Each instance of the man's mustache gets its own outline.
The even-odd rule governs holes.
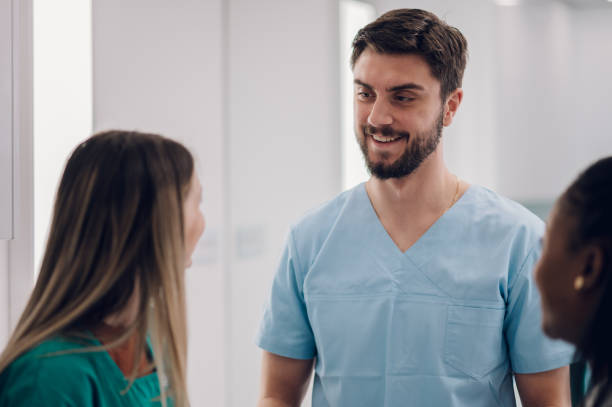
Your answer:
[[[364,135],[373,135],[377,134],[381,135],[385,137],[403,137],[407,139],[409,138],[410,134],[409,132],[398,131],[389,126],[376,127],[371,125],[365,125],[364,128]]]

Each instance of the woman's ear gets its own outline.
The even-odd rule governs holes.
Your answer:
[[[602,287],[601,282],[603,277],[604,255],[602,248],[596,244],[592,244],[585,248],[584,256],[585,260],[584,266],[582,271],[576,278],[576,289],[585,293],[595,291]]]

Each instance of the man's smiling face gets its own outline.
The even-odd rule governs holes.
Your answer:
[[[431,71],[427,63],[421,56],[413,54],[382,54],[368,48],[359,57],[354,66],[354,98],[355,132],[370,172],[375,176],[382,179],[403,177],[413,172],[438,146],[444,124],[444,112],[440,94],[440,82],[432,76]]]

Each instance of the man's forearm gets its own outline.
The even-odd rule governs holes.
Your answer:
[[[521,399],[523,407],[571,407],[571,396],[569,378],[569,366],[548,371],[531,374],[515,374],[516,385]]]

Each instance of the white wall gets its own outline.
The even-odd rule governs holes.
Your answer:
[[[500,112],[497,131],[499,147],[500,190],[507,195],[526,201],[547,201],[557,197],[582,169],[600,157],[612,154],[612,124],[609,119],[610,111],[609,95],[612,90],[609,74],[612,61],[612,46],[609,39],[612,35],[612,4],[603,3],[597,8],[575,8],[560,2],[527,2],[520,7],[500,9],[498,17],[499,68],[502,81],[498,84],[499,94],[497,101]]]
[[[158,132],[185,142],[194,152],[204,189],[204,209],[208,228],[194,256],[194,265],[188,272],[190,328],[190,386],[193,405],[250,405],[256,401],[260,352],[253,343],[254,333],[289,224],[311,207],[334,196],[340,188],[337,14],[337,4],[323,0],[307,5],[297,2],[254,5],[244,0],[230,3],[219,0],[174,2],[106,0],[93,2],[93,131],[116,127]],[[24,61],[15,82],[18,105],[15,111],[18,142],[16,240],[0,243],[0,288],[5,303],[0,309],[0,340],[3,344],[32,287],[33,253],[33,204],[31,28],[31,3],[23,0],[16,13],[25,18],[19,29],[23,39],[15,53]]]
[[[499,8],[497,17],[498,69],[500,81],[496,85],[497,92],[496,102],[499,108],[496,135],[498,142],[500,178],[499,191],[516,199],[531,201],[553,199],[576,173],[578,165],[575,149],[571,140],[575,138],[573,123],[576,119],[574,108],[576,85],[572,79],[572,54],[578,45],[573,41],[572,10],[561,2],[528,2],[521,6]]]
[[[289,226],[310,208],[331,198],[340,191],[341,179],[338,22],[338,3],[329,0],[295,1],[266,1],[234,0],[229,5],[229,99],[228,134],[229,142],[229,198],[231,239],[229,271],[228,347],[230,354],[228,369],[228,406],[253,406],[258,393],[260,352],[254,344],[254,337]]]
[[[222,0],[185,0],[170,2],[163,0],[105,0],[93,2],[94,96],[94,131],[112,128],[133,129],[157,132],[184,142],[195,155],[197,168],[203,187],[203,210],[207,223],[207,229],[194,255],[194,264],[187,272],[189,327],[189,384],[193,406],[225,405],[225,372],[226,366],[225,327],[227,316],[225,309],[225,261],[223,257],[226,182],[224,152],[226,136],[223,120],[224,92],[223,85]]]
[[[610,76],[612,69],[612,4],[607,3],[606,7],[578,10],[574,16],[573,25],[576,33],[573,44],[576,50],[572,56],[574,74],[570,81],[574,93],[570,96],[564,95],[572,100],[576,118],[574,122],[573,137],[569,140],[578,157],[577,161],[581,168],[591,162],[594,158],[612,154],[612,123],[610,119],[612,112],[612,102],[610,98],[612,91],[612,80]]]
[[[12,160],[13,153],[12,142],[13,133],[12,126],[13,115],[12,110],[12,81],[12,25],[11,0],[0,0],[0,97],[0,158],[2,162],[0,170],[0,187],[2,196],[0,200],[0,239],[12,238],[13,206],[12,187],[13,189]],[[8,240],[0,240],[0,347],[6,342],[9,323],[8,309],[9,305],[8,286],[9,281],[8,272]]]
[[[337,80],[337,4],[323,0],[308,3],[231,1],[224,4],[219,1],[198,2],[185,0],[178,3],[115,0],[94,3],[94,130],[116,127],[157,131],[186,142],[198,156],[204,192],[207,231],[189,274],[190,350],[190,386],[193,405],[253,406],[257,397],[260,352],[253,343],[255,331],[289,224],[310,207],[332,197],[340,188],[339,111]]]
[[[91,0],[59,0],[51,2],[47,0],[33,0],[33,54],[35,63],[33,72],[34,106],[34,189],[35,193],[34,212],[34,258],[35,270],[31,270],[32,274],[39,272],[48,236],[56,192],[68,157],[76,145],[88,136],[92,129],[92,54]]]
[[[13,69],[12,58],[12,23],[11,0],[0,0],[0,239],[11,239],[13,234],[13,160],[12,97],[12,73]]]
[[[13,27],[12,25],[13,42],[12,57],[14,65],[13,88],[13,126],[14,142],[13,146],[14,166],[14,239],[0,242],[0,347],[3,346],[21,313],[33,284],[32,272],[33,266],[33,163],[32,126],[32,0],[12,0]]]

